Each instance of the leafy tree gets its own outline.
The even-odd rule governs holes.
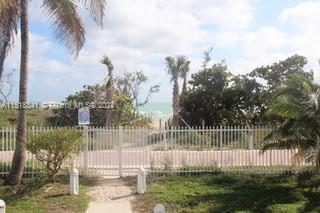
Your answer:
[[[55,126],[73,126],[78,124],[78,109],[87,106],[87,103],[95,103],[101,101],[101,94],[102,88],[98,85],[93,86],[84,86],[84,90],[74,93],[76,94],[69,95],[63,103],[66,106],[57,109],[53,109],[54,116],[49,119],[49,123]],[[98,126],[105,126],[105,109],[93,108],[95,109],[90,109],[90,119],[92,124]]]
[[[232,105],[225,101],[229,98],[228,91],[228,85],[231,74],[227,70],[227,66],[221,63],[213,65],[211,68],[206,68],[191,76],[191,80],[189,82],[190,88],[188,92],[183,96],[182,101],[182,106],[181,115],[184,120],[190,125],[201,125],[202,121],[205,121],[206,125],[215,125],[223,123],[224,119],[228,118],[228,114]]]
[[[173,117],[172,122],[173,126],[179,126],[179,122],[180,104],[180,100],[179,87],[178,80],[182,73],[186,73],[186,70],[189,70],[189,66],[190,62],[187,60],[185,56],[176,56],[176,58],[172,57],[166,57],[165,59],[166,65],[166,69],[169,75],[171,75],[171,80],[173,83],[173,95],[172,99],[173,107]]]
[[[115,101],[114,107],[112,111],[113,113],[113,125],[117,126],[122,125],[130,125],[130,123],[134,115],[134,106],[132,103],[132,102],[131,98],[125,95],[118,95],[120,96],[116,96]]]
[[[228,70],[226,65],[223,62],[218,64],[214,64],[211,68],[206,68],[193,75],[189,83],[191,87],[184,97],[182,99],[182,107],[181,114],[184,120],[190,125],[201,125],[204,120],[206,125],[234,125],[245,124],[249,125],[259,123],[263,121],[262,116],[264,114],[265,108],[263,100],[263,86],[255,80],[244,75],[233,76]]]
[[[264,87],[262,84],[257,82],[257,79],[249,77],[245,75],[238,75],[232,77],[229,83],[230,87],[229,94],[231,97],[226,100],[233,103],[233,115],[237,122],[230,122],[233,123],[243,124],[249,125],[260,124],[268,121],[265,115],[265,111],[266,111]]]
[[[263,66],[255,69],[248,75],[250,76],[258,79],[262,79],[265,83],[265,91],[269,96],[271,99],[278,86],[282,84],[288,79],[289,76],[297,74],[305,75],[308,77],[312,76],[314,74],[311,72],[305,72],[304,68],[308,61],[305,57],[298,55],[294,55],[284,60],[271,64],[273,65]]]
[[[210,53],[206,52],[201,70],[197,73],[192,75],[192,79],[189,83],[191,86],[187,94],[182,97],[181,106],[182,106],[181,115],[186,122],[190,125],[201,125],[203,120],[208,125],[219,125],[223,124],[228,125],[250,125],[266,123],[274,123],[278,121],[272,116],[266,116],[266,111],[274,95],[277,88],[285,82],[291,76],[297,74],[304,76],[308,78],[312,77],[312,72],[306,72],[304,68],[307,62],[306,58],[296,55],[272,65],[258,68],[247,75],[231,75],[224,63],[216,64],[209,68],[207,67],[210,60]]]
[[[204,69],[206,69],[208,65],[212,58],[211,59],[211,55],[213,51],[213,47],[208,48],[205,52],[204,50],[204,53],[202,67]]]
[[[105,101],[105,85],[98,85],[93,86],[84,86],[84,90],[74,93],[76,94],[69,95],[63,103],[66,106],[53,110],[54,116],[49,119],[49,123],[55,126],[73,126],[78,124],[78,109],[82,107],[90,107],[91,125],[94,126],[105,126],[106,109],[111,113],[112,120],[110,120],[110,126],[115,125],[126,124],[132,119],[133,115],[133,107],[131,99],[128,97],[117,92],[113,97],[114,101],[113,109],[109,109],[109,105]]]
[[[134,113],[137,118],[139,115],[139,107],[141,107],[147,104],[152,94],[158,92],[160,87],[159,85],[154,85],[149,88],[147,95],[144,100],[144,101],[140,102],[139,99],[141,95],[141,90],[142,85],[148,81],[148,77],[142,72],[144,71],[136,71],[138,72],[130,73],[125,73],[124,77],[120,77],[117,79],[117,83],[119,91],[121,91],[126,95],[131,98],[134,103],[135,107],[134,108]]]
[[[93,20],[102,25],[102,19],[104,14],[105,2],[104,0],[61,0],[57,1],[47,0],[43,0],[43,7],[49,19],[51,19],[54,33],[58,40],[64,44],[72,53],[78,54],[85,41],[85,29],[77,10],[78,4],[82,4],[88,9]],[[20,21],[21,38],[21,49],[19,95],[19,102],[23,104],[27,102],[27,91],[28,69],[29,38],[28,9],[28,0],[1,0],[0,5],[0,11],[1,29],[7,28],[5,34],[10,34],[16,29],[16,24],[10,20]],[[17,131],[16,148],[13,157],[11,170],[8,176],[6,183],[11,185],[20,184],[21,179],[26,158],[26,111],[25,107],[20,107],[18,119],[19,121]],[[1,41],[5,41],[9,43],[8,38],[13,39],[9,35],[5,38],[1,37]],[[9,49],[1,47],[0,51],[2,51],[0,56]]]
[[[320,163],[320,109],[319,105],[320,97],[320,85],[313,83],[312,77],[308,77],[304,74],[296,74],[287,78],[283,86],[276,91],[276,94],[268,110],[268,114],[275,116],[282,120],[281,125],[268,136],[265,140],[269,142],[263,148],[264,151],[273,148],[298,149],[298,151],[295,155],[295,160],[298,162],[305,160],[314,162],[319,169]]]

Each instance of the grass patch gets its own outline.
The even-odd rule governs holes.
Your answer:
[[[65,212],[70,213],[77,212],[85,212],[89,204],[90,198],[86,193],[88,190],[89,186],[93,184],[90,180],[82,178],[80,180],[80,194],[77,196],[73,196],[73,197],[69,195],[69,181],[68,176],[62,176],[57,178],[57,181],[53,183],[49,183],[39,180],[23,179],[23,183],[19,186],[15,187],[5,186],[3,184],[4,180],[0,180],[0,198],[6,202],[6,207],[7,213],[44,213],[51,212],[55,213]]]
[[[150,212],[156,203],[162,203],[166,205],[169,212],[194,212],[198,213],[203,212],[279,212],[320,212],[320,191],[310,190],[299,186],[296,175],[261,175],[239,174],[227,174],[217,173],[215,174],[208,174],[158,177],[157,180],[153,180],[148,187],[148,193],[140,196],[134,201],[134,205],[138,212]]]

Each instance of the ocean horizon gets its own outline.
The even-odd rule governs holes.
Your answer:
[[[141,107],[139,107],[139,114],[145,115],[149,115],[151,114],[153,118],[160,119],[167,119],[171,117],[172,115],[172,106],[171,102],[150,102],[152,103],[147,103],[147,104]]]

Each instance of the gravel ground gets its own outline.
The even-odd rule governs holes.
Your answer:
[[[100,182],[100,180],[97,186],[93,187],[92,188],[88,194],[92,197],[94,201],[102,202],[107,201],[119,199],[129,196],[132,196],[132,191],[130,187],[126,185],[126,184],[123,180],[119,179],[113,179],[109,180],[107,179],[105,180]]]
[[[121,179],[113,179],[107,178],[105,179],[101,179],[97,181],[97,185],[91,188],[91,190],[87,193],[92,197],[93,201],[89,205],[87,213],[97,213],[101,212],[101,213],[105,212],[112,213],[132,213],[130,201],[134,198],[135,194],[128,182]]]

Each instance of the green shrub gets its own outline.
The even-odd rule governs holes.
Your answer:
[[[48,177],[51,182],[55,175],[59,172],[64,161],[72,157],[72,155],[80,152],[82,146],[81,141],[81,134],[75,130],[71,129],[59,129],[51,131],[30,136],[30,141],[29,141],[27,145],[27,149],[33,154],[34,154],[37,160],[42,163],[47,171]]]

